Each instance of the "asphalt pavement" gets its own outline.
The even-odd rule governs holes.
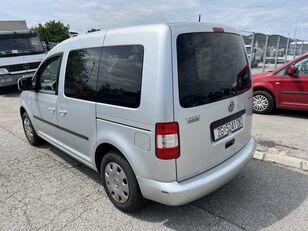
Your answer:
[[[19,116],[18,92],[13,91],[0,95],[0,230],[184,230],[307,230],[308,222],[308,173],[253,159],[244,170],[235,178],[223,187],[199,200],[184,206],[176,207],[170,207],[152,202],[147,203],[146,208],[135,214],[126,214],[119,211],[111,204],[104,191],[97,173],[60,151],[47,144],[37,148],[30,146],[24,137]]]
[[[301,111],[276,109],[269,115],[265,115],[253,114],[253,125],[252,134],[256,139],[258,144],[258,148],[265,152],[271,151],[269,152],[283,153],[288,156],[299,158],[303,159],[308,161],[308,111]]]

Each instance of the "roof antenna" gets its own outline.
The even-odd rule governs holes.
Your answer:
[[[201,14],[199,14],[199,17],[198,22],[201,22]]]

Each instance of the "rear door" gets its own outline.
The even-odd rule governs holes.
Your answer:
[[[239,35],[232,33],[213,32],[212,28],[204,28],[203,30],[191,31],[191,29],[173,30],[174,67],[173,72],[174,86],[174,109],[175,121],[178,121],[180,132],[180,157],[176,160],[177,166],[177,179],[180,181],[201,173],[215,166],[229,158],[241,149],[248,142],[250,138],[252,114],[252,98],[250,71],[243,41]]]
[[[79,158],[86,162],[90,163],[90,154],[96,145],[96,87],[101,47],[90,47],[92,48],[76,49],[69,52],[66,64],[66,69],[62,83],[64,85],[59,93],[57,104],[57,112],[60,130],[65,149]]]

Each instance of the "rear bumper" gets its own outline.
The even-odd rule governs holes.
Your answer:
[[[185,204],[200,198],[212,192],[226,183],[236,176],[246,165],[251,159],[256,148],[256,143],[253,137],[251,138],[244,148],[227,160],[215,167],[199,175],[184,181],[178,182],[160,182],[142,178],[137,179],[142,193],[145,198],[164,204],[172,206],[176,206]]]

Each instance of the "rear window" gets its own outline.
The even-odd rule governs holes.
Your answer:
[[[190,33],[180,34],[177,38],[177,53],[178,71],[179,91],[180,105],[185,108],[193,107],[210,103],[225,99],[236,95],[248,90],[251,86],[251,81],[250,72],[247,59],[245,53],[245,48],[242,39],[239,35],[228,33],[199,32],[197,33]]]

